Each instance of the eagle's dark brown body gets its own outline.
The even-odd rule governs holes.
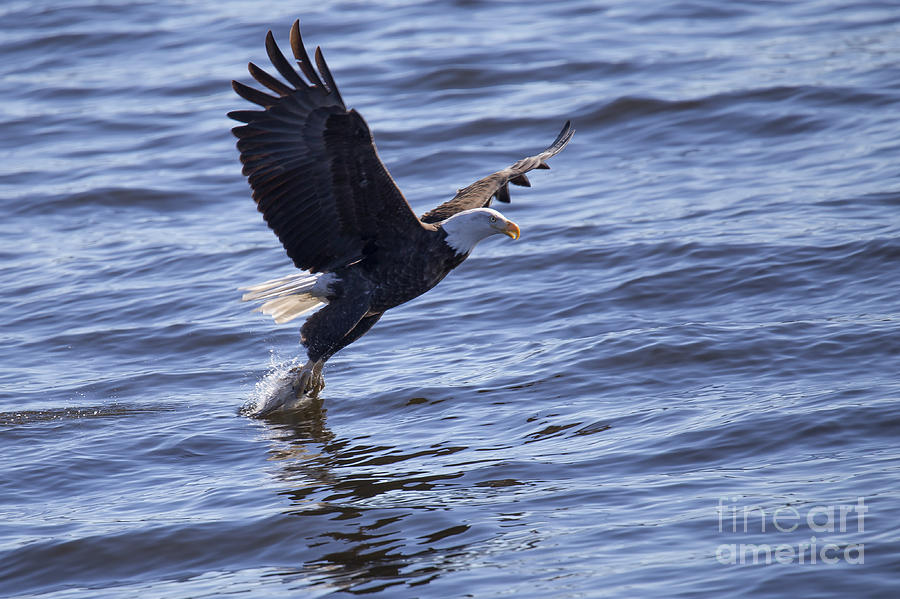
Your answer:
[[[359,262],[334,270],[339,282],[333,285],[335,293],[328,298],[328,305],[309,318],[301,330],[301,341],[307,348],[310,361],[325,360],[357,339],[376,323],[385,311],[415,298],[431,289],[466,258],[467,254],[458,254],[443,241],[444,235],[441,230],[432,230],[422,235],[417,242],[412,242],[401,251],[377,251]],[[349,329],[345,329],[354,320],[358,321]],[[340,340],[333,337],[340,334]],[[389,286],[383,283],[390,280]]]

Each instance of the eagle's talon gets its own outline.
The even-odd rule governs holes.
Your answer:
[[[311,362],[307,362],[303,367],[297,368],[293,368],[292,372],[295,376],[292,386],[295,394],[298,398],[308,394],[308,391],[312,377],[312,368],[313,364]]]
[[[319,393],[325,388],[325,382],[323,374],[324,362],[325,361],[319,360],[312,366],[312,374],[310,382],[311,390],[309,393],[311,397],[317,397]]]
[[[321,360],[316,362],[309,361],[301,367],[292,368],[291,372],[296,376],[292,385],[295,394],[298,398],[304,396],[315,398],[325,386],[324,378],[322,372],[325,363]]]

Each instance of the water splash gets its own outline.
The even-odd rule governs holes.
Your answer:
[[[269,368],[265,376],[257,382],[248,400],[239,411],[241,415],[258,418],[277,413],[298,410],[308,405],[313,400],[309,396],[303,395],[297,396],[295,388],[299,368],[302,364],[302,360],[296,357],[286,360],[281,359],[271,350]]]

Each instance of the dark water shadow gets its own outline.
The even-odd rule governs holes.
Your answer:
[[[151,406],[119,405],[86,406],[55,408],[50,408],[39,410],[31,410],[0,412],[0,426],[14,426],[38,423],[84,419],[127,417],[146,414],[176,411],[174,406]]]

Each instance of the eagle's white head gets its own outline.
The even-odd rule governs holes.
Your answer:
[[[521,234],[518,226],[495,210],[488,208],[477,208],[460,212],[441,222],[440,225],[447,234],[446,243],[459,254],[469,254],[478,242],[494,234],[503,234],[517,240]]]

